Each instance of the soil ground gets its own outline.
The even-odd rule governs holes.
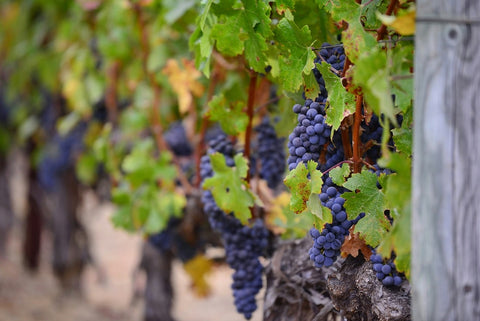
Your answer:
[[[85,205],[82,211],[82,216],[90,235],[93,255],[99,268],[89,266],[84,273],[83,287],[83,295],[67,295],[61,292],[50,268],[50,249],[51,239],[49,233],[43,233],[41,263],[39,271],[33,274],[24,270],[21,263],[21,217],[17,217],[15,226],[11,234],[6,257],[0,259],[0,321],[100,321],[105,320],[128,321],[142,320],[143,303],[141,298],[132,304],[133,282],[132,275],[139,261],[140,250],[142,240],[139,235],[133,235],[114,229],[109,219],[114,209],[111,204],[99,204],[93,195],[87,194],[85,198]],[[209,275],[208,280],[212,288],[212,295],[204,299],[195,297],[190,289],[190,281],[180,262],[174,262],[173,279],[175,295],[173,314],[178,321],[240,321],[245,319],[235,311],[230,287],[231,271],[227,266],[219,266]],[[262,295],[258,295],[259,308],[251,319],[257,321],[261,320]],[[141,290],[145,281],[144,275],[136,284]],[[103,274],[103,283],[98,277]]]

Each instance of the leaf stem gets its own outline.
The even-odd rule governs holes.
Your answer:
[[[327,171],[322,172],[322,174],[325,174],[329,172],[335,168],[340,166],[345,163],[349,164],[353,164],[353,161],[351,160],[346,160],[342,161],[338,163],[326,170]]]
[[[383,24],[378,28],[377,33],[377,39],[375,40],[379,41],[383,39],[386,34],[387,28],[387,26]],[[391,0],[386,10],[385,15],[391,15],[393,12],[398,2],[398,0]]]
[[[107,85],[105,99],[105,103],[108,113],[108,120],[113,124],[115,124],[118,116],[118,110],[117,91],[119,74],[121,65],[119,60],[115,60],[111,66],[107,70],[106,74],[107,81]]]

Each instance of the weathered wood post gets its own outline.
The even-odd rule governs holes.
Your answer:
[[[480,2],[467,0],[450,0],[436,1],[418,0],[417,5],[417,18],[415,64],[415,112],[413,176],[412,256],[413,314],[414,320],[480,320],[480,100],[479,96],[480,80]]]

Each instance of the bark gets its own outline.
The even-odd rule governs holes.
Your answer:
[[[26,218],[24,228],[23,251],[23,261],[24,267],[33,272],[38,270],[40,258],[41,240],[42,228],[43,222],[41,205],[42,195],[42,191],[38,187],[34,169],[29,169],[28,182],[27,207]]]
[[[76,293],[81,291],[81,276],[87,263],[92,261],[90,253],[88,236],[86,231],[78,216],[78,209],[81,201],[80,186],[73,170],[63,172],[60,178],[60,183],[57,189],[53,192],[49,193],[49,208],[51,215],[51,228],[53,235],[53,270],[62,287],[65,291]]]
[[[6,247],[8,239],[9,234],[13,224],[13,216],[14,218],[12,207],[10,195],[8,175],[7,162],[6,157],[0,155],[0,257],[4,257],[6,253]]]
[[[376,277],[371,262],[365,261],[361,255],[357,258],[349,257],[344,260],[340,258],[332,267],[316,269],[308,256],[308,250],[313,245],[310,236],[300,240],[287,241],[280,244],[266,269],[267,286],[264,305],[264,321],[278,320],[282,321],[305,320],[325,321],[330,320],[366,321],[375,320],[384,321],[389,320],[402,321],[411,319],[410,310],[410,287],[406,280],[400,289],[384,287]]]
[[[378,320],[379,321],[402,321],[411,320],[411,307],[410,288],[406,280],[401,288],[389,287],[384,287],[377,278],[372,268],[372,263],[364,260],[360,254],[359,257],[355,258],[349,256],[342,265],[339,271],[330,275],[327,280],[327,288],[331,296],[334,307],[341,312],[346,319],[350,321]]]
[[[145,293],[145,300],[144,321],[174,321],[171,313],[173,301],[173,289],[171,281],[171,273],[173,256],[170,251],[160,251],[148,242],[144,242],[140,267],[146,272],[147,278]]]
[[[308,257],[308,250],[312,246],[312,242],[308,237],[300,240],[282,242],[277,248],[266,270],[267,285],[264,303],[264,321],[277,321],[314,320],[318,321],[329,320],[336,320],[337,313],[335,311],[327,289],[326,276],[336,269],[339,264],[327,269],[316,269]]]

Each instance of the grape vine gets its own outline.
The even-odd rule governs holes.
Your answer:
[[[330,267],[339,257],[358,253],[370,261],[384,286],[400,285],[399,275],[410,277],[410,170],[411,166],[413,42],[388,21],[415,9],[413,1],[357,1],[353,0],[307,1],[128,1],[78,2],[45,4],[34,0],[21,2],[6,1],[0,5],[0,28],[5,34],[0,45],[0,122],[7,124],[6,105],[15,107],[8,110],[8,131],[0,129],[0,152],[5,153],[16,143],[30,151],[31,165],[44,187],[53,190],[59,172],[72,170],[85,187],[96,189],[102,180],[108,181],[108,198],[117,208],[111,220],[116,227],[141,234],[160,251],[171,251],[185,263],[207,253],[206,248],[221,245],[201,231],[206,222],[222,237],[226,263],[233,269],[232,286],[237,311],[249,320],[257,311],[255,296],[262,288],[264,267],[280,238],[293,235],[314,238],[309,254],[313,267]],[[197,214],[187,218],[188,202],[202,195]],[[376,250],[372,257],[365,249]]]

